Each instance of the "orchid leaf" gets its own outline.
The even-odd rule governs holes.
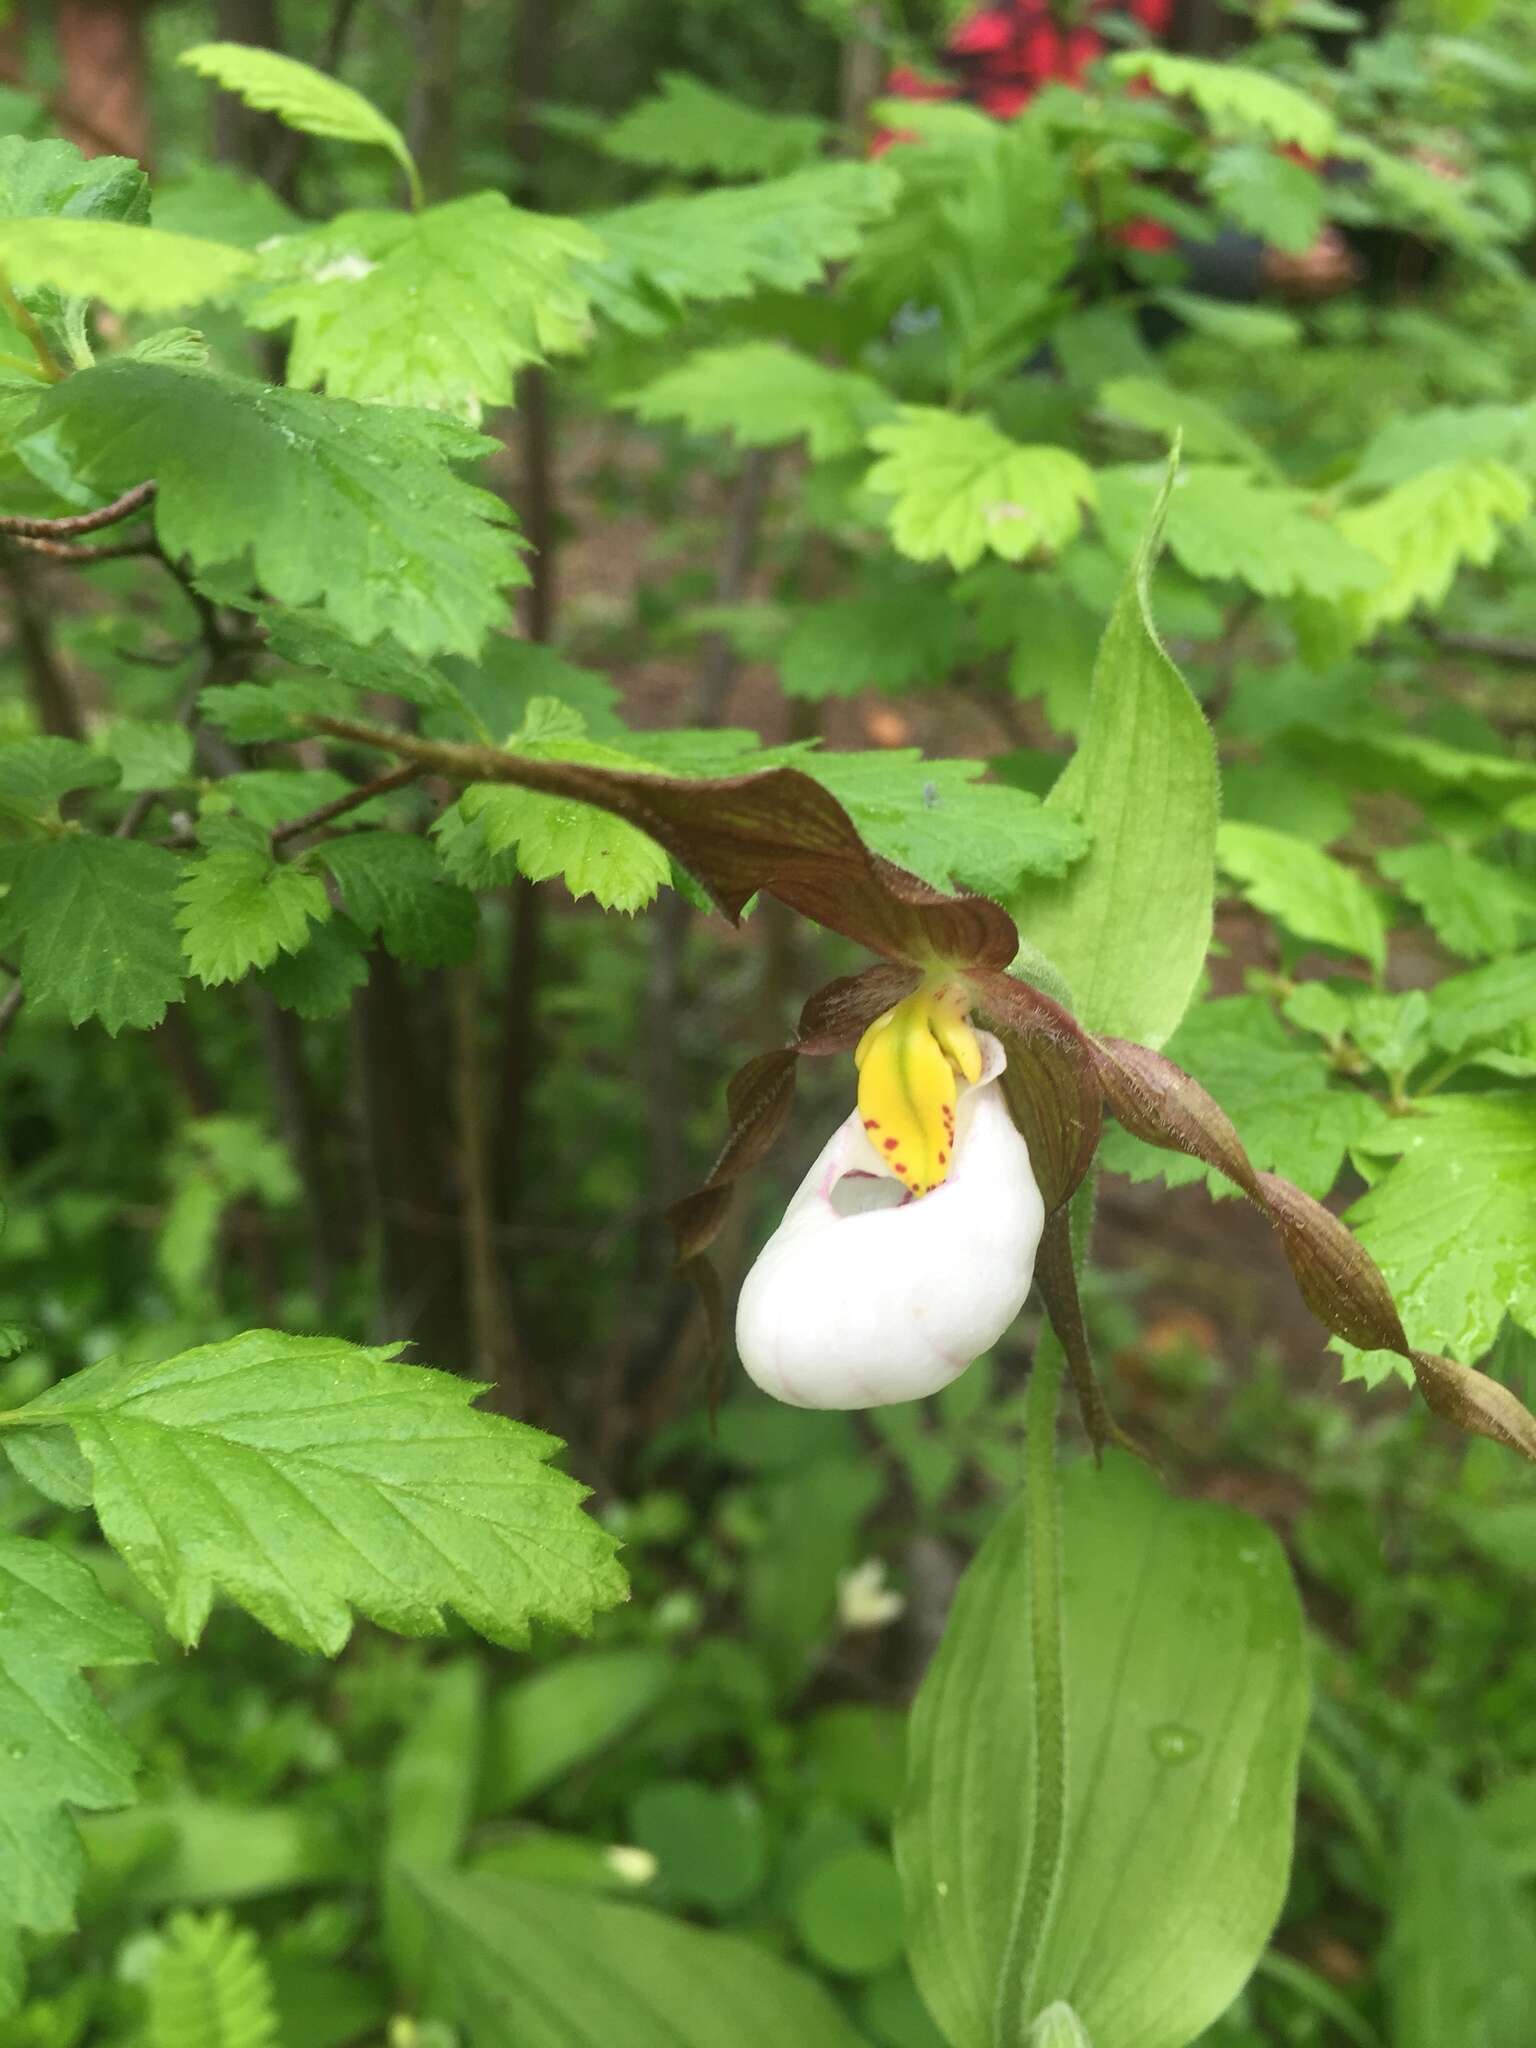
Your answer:
[[[1024,936],[1047,956],[1071,984],[1082,1024],[1160,1045],[1177,1026],[1195,989],[1211,933],[1218,803],[1215,746],[1203,715],[1157,636],[1150,609],[1150,581],[1172,483],[1172,472],[1100,646],[1084,739],[1046,801],[1084,823],[1092,838],[1089,852],[1060,882],[1030,880],[1012,901]]]

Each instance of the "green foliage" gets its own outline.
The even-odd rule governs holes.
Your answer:
[[[640,335],[661,333],[682,304],[741,299],[763,285],[791,291],[815,282],[829,262],[852,254],[866,225],[891,210],[898,182],[883,165],[844,163],[814,167],[756,185],[722,189],[694,196],[650,200],[593,217],[589,224],[604,246],[605,255],[591,267],[589,281],[594,301],[604,316]]]
[[[462,2022],[474,2041],[493,2042],[516,2024],[531,2048],[593,2048],[621,2037],[635,2048],[717,2048],[723,2024],[742,2048],[778,2048],[788,2036],[815,2048],[853,2048],[859,2038],[819,1986],[751,1942],[703,1932],[634,1906],[611,1904],[556,1887],[497,1877],[421,1876],[415,1879],[432,1926],[436,2004]],[[589,1959],[601,1955],[604,1968],[593,1971]]]
[[[1284,1898],[1291,1848],[1292,1794],[1308,1704],[1299,1605],[1282,1551],[1263,1526],[1230,1510],[1171,1499],[1148,1472],[1118,1453],[1101,1470],[1079,1464],[1064,1481],[1065,1849],[1047,1916],[1019,1922],[1030,1879],[1031,1810],[1045,1794],[1036,1770],[1037,1732],[1027,1575],[1028,1495],[1014,1500],[963,1581],[952,1620],[914,1709],[910,1774],[896,1839],[915,1971],[954,2048],[993,2043],[1005,1961],[1014,1956],[1020,2000],[1002,2013],[1012,2039],[1057,2000],[1069,2002],[1091,2039],[1137,2048],[1185,2048],[1227,2005],[1267,1940]],[[1116,1939],[1100,1938],[1105,1912],[1115,1917]]]
[[[33,425],[56,435],[91,485],[108,497],[155,477],[155,524],[165,552],[204,568],[233,565],[284,605],[321,602],[342,631],[365,643],[388,630],[416,655],[451,649],[471,655],[502,616],[501,586],[523,579],[500,502],[458,478],[452,465],[478,457],[486,445],[476,433],[436,416],[272,390],[222,373],[120,360],[74,375],[42,401]]]
[[[1228,62],[1219,63],[1148,48],[1113,57],[1110,68],[1121,77],[1145,77],[1159,92],[1172,97],[1188,96],[1217,128],[1255,128],[1281,143],[1295,144],[1313,156],[1326,156],[1336,137],[1336,126],[1327,109],[1311,96],[1266,73]]]
[[[94,297],[125,311],[164,311],[224,294],[253,267],[246,251],[121,221],[86,218],[41,219],[0,222],[0,263],[22,288],[49,287],[59,292]]]
[[[446,878],[432,848],[423,840],[400,833],[370,832],[338,838],[323,848],[320,857],[338,885],[351,920],[364,935],[375,936],[396,957],[424,967],[442,967],[470,957],[474,948],[478,908],[472,895]]]
[[[1018,897],[1020,932],[1066,977],[1081,1019],[1091,1027],[1159,1045],[1175,1029],[1195,989],[1210,937],[1218,792],[1214,746],[1203,716],[1156,634],[1149,587],[1160,534],[1161,502],[1100,643],[1084,740],[1051,790],[1047,808],[1082,820],[1093,840],[1087,855],[1058,886],[1029,885]]]
[[[188,864],[177,889],[178,921],[190,970],[208,986],[241,979],[254,967],[268,966],[280,952],[297,953],[309,938],[311,920],[323,922],[331,911],[320,877],[273,859],[265,834],[255,827],[232,823],[222,826],[204,854]]]
[[[612,156],[642,166],[692,173],[713,172],[728,179],[792,172],[817,155],[829,133],[828,124],[812,116],[766,113],[716,90],[685,73],[663,72],[658,92],[636,104],[604,133],[601,146]]]
[[[822,459],[858,448],[870,426],[891,404],[879,383],[856,372],[829,366],[774,342],[745,342],[701,351],[632,395],[629,401],[640,418],[651,421],[679,418],[695,433],[731,432],[745,446],[769,446],[805,437],[812,458]]]
[[[1443,1095],[1421,1102],[1415,1116],[1384,1127],[1364,1142],[1366,1152],[1400,1162],[1349,1211],[1349,1218],[1392,1286],[1413,1343],[1465,1360],[1480,1358],[1491,1346],[1506,1312],[1528,1330],[1536,1324],[1536,1287],[1526,1255],[1536,1186],[1536,1103],[1528,1093],[1497,1091],[1483,1095]]]
[[[134,1756],[80,1674],[82,1669],[139,1662],[151,1653],[144,1624],[109,1601],[86,1566],[43,1541],[7,1534],[0,1538],[0,1793],[3,1797],[5,1856],[0,1862],[0,2015],[15,2007],[15,1930],[62,1931],[72,1926],[74,1896],[83,1869],[79,1843],[64,1808],[97,1809],[125,1804],[133,1797]]]
[[[1404,618],[1418,604],[1439,605],[1462,563],[1487,565],[1501,542],[1504,523],[1525,520],[1533,504],[1530,486],[1504,463],[1491,458],[1471,458],[1439,464],[1398,485],[1375,502],[1341,513],[1338,526],[1346,539],[1379,559],[1389,574],[1357,603],[1361,631]]]
[[[1061,447],[1018,445],[984,418],[954,415],[936,408],[904,407],[895,423],[875,427],[867,437],[881,457],[868,476],[868,489],[893,500],[888,514],[893,542],[901,552],[918,561],[947,560],[954,569],[968,569],[987,552],[1018,562],[1042,550],[1059,551],[1080,532],[1084,508],[1094,503],[1094,475],[1077,456]]]
[[[278,2038],[271,1983],[254,1935],[222,1913],[200,1917],[181,1913],[170,1921],[157,1952],[147,1988],[147,2038],[151,2048],[271,2048]]]
[[[71,832],[25,849],[13,873],[10,890],[0,905],[0,946],[15,950],[27,996],[45,1013],[61,1014],[76,1027],[95,1017],[114,1035],[125,1028],[143,1029],[158,1024],[181,991],[185,968],[175,923],[176,860],[163,849],[134,842]]]
[[[581,336],[588,300],[576,273],[600,254],[600,242],[580,224],[517,210],[498,193],[486,192],[413,214],[363,212],[343,214],[321,228],[283,238],[264,255],[264,275],[277,280],[262,290],[247,314],[253,325],[270,330],[292,325],[289,383],[361,400],[440,409],[478,422],[482,407],[510,402],[514,371]]]
[[[578,1512],[581,1488],[546,1464],[555,1442],[524,1426],[470,1410],[474,1385],[397,1361],[397,1350],[257,1331],[148,1364],[102,1363],[33,1401],[23,1412],[28,1425],[66,1424],[91,1466],[93,1502],[105,1533],[165,1611],[172,1634],[187,1644],[200,1636],[216,1593],[226,1592],[284,1639],[334,1654],[349,1637],[353,1607],[405,1634],[437,1633],[450,1606],[493,1641],[521,1643],[534,1617],[581,1629],[625,1591],[610,1541]]]
[[[1378,974],[1384,964],[1386,937],[1381,915],[1368,888],[1350,868],[1299,837],[1260,826],[1227,821],[1216,838],[1220,867],[1238,880],[1246,897],[1300,938],[1311,940],[1366,959]]]
[[[363,96],[334,78],[272,50],[227,41],[201,44],[182,52],[177,61],[258,109],[274,113],[283,123],[304,133],[387,149],[402,167],[419,202],[420,190],[414,163],[400,131]]]

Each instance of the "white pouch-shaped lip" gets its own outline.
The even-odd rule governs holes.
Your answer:
[[[1012,1122],[998,1083],[1006,1058],[994,1036],[978,1033],[985,1060],[977,1083],[959,1085],[954,1159],[946,1182],[921,1198],[911,1198],[871,1144],[856,1110],[838,1127],[804,1179],[743,1285],[735,1323],[738,1349],[747,1374],[772,1397],[801,1407],[855,1409],[920,1398],[946,1386],[1008,1329],[1027,1297],[1045,1214],[1025,1142]]]

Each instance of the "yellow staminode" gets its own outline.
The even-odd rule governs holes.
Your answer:
[[[982,1070],[981,1047],[967,1017],[963,994],[951,984],[921,990],[875,1021],[865,1033],[854,1054],[859,1071],[858,1104],[865,1131],[890,1169],[918,1197],[945,1182],[953,1162],[957,1075],[975,1083]]]

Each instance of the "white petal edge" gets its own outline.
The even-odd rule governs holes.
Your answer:
[[[1007,1061],[996,1038],[979,1032],[985,1063],[978,1083],[960,1089],[954,1160],[947,1182],[922,1198],[845,1215],[834,1205],[862,1192],[888,1201],[895,1182],[863,1130],[857,1109],[838,1127],[809,1171],[743,1284],[736,1319],[737,1349],[749,1377],[771,1397],[806,1408],[857,1409],[921,1398],[949,1384],[1009,1328],[1027,1297],[1045,1214],[1026,1145],[1009,1114],[997,1082]]]

